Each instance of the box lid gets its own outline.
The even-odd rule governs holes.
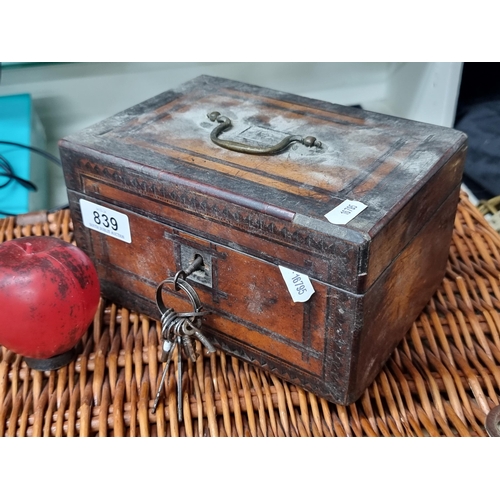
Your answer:
[[[110,164],[120,162],[124,169],[132,169],[144,176],[183,186],[189,192],[196,192],[241,206],[288,224],[288,232],[301,228],[326,241],[339,240],[353,250],[342,262],[353,259],[350,275],[339,276],[339,285],[358,294],[366,290],[428,220],[460,182],[466,141],[465,134],[452,129],[402,119],[301,97],[215,77],[201,76],[172,91],[168,91],[69,137],[60,142],[61,149],[85,150]],[[310,147],[295,141],[276,155],[259,155],[229,150],[213,142],[211,134],[220,123],[211,121],[207,115],[216,111],[230,120],[232,126],[218,135],[221,139],[258,148],[273,146],[289,136],[315,137],[322,145]],[[358,202],[367,207],[344,224],[333,223],[324,216],[347,200]],[[72,176],[66,175],[68,189],[78,189]],[[323,250],[326,255],[333,247],[326,245]]]

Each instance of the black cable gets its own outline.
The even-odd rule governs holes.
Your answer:
[[[0,176],[7,177],[7,181],[2,184],[0,184],[0,188],[6,187],[10,182],[14,180],[30,191],[37,191],[37,187],[31,181],[25,180],[15,175],[12,166],[4,156],[0,154],[0,169],[4,169],[4,173],[0,171]]]
[[[0,172],[0,177],[7,177],[8,179],[5,183],[0,185],[0,189],[6,186],[12,181],[15,180],[28,190],[36,191],[37,187],[31,181],[23,179],[15,175],[11,165],[4,156],[0,154],[0,169],[6,173]],[[27,149],[44,157],[61,167],[62,167],[61,161],[55,156],[37,147],[25,145],[20,143],[0,140],[0,144],[23,148]],[[51,212],[63,209],[68,208],[68,205],[64,205],[48,211]],[[0,214],[6,216],[16,216],[17,214],[8,213],[0,210]]]
[[[4,141],[0,140],[0,144],[10,145],[27,149],[32,151],[43,156],[56,164],[60,166],[62,166],[62,165],[59,159],[55,156],[43,150],[33,146],[24,145],[19,143],[7,141]]]

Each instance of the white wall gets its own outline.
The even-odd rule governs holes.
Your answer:
[[[463,63],[435,63],[410,63],[396,65],[388,81],[386,92],[388,103],[394,115],[405,117],[415,120],[449,127],[453,126],[460,84]]]
[[[220,76],[298,94],[346,104],[359,104],[361,100],[376,101],[384,98],[387,74],[389,67],[387,63],[179,63],[79,63],[8,69],[4,69],[0,83],[0,95],[26,92],[32,94],[36,109],[45,127],[48,138],[55,139],[78,130],[166,90],[170,89],[201,74]]]

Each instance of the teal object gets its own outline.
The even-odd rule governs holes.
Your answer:
[[[0,212],[5,212],[9,214],[19,214],[46,208],[47,202],[47,161],[26,149],[10,145],[0,144],[0,154],[9,162],[15,175],[23,179],[32,181],[37,187],[37,192],[31,192],[15,180],[0,188]],[[43,128],[33,108],[31,96],[27,94],[0,96],[0,140],[13,142],[45,149],[46,143]],[[9,179],[1,174],[0,179],[1,186]],[[4,173],[4,169],[0,169],[0,174]],[[0,213],[0,218],[5,216]]]

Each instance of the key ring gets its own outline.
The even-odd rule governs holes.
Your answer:
[[[175,289],[179,288],[186,293],[190,300],[193,307],[195,313],[198,313],[202,306],[198,295],[192,286],[186,281],[180,277],[180,273],[183,273],[183,271],[179,271],[174,277],[167,278],[158,285],[156,292],[156,301],[159,309],[163,316],[169,309],[165,305],[162,298],[162,292],[164,285],[169,284],[173,284]],[[179,314],[185,314],[183,313],[176,313]]]
[[[191,285],[183,279],[178,276],[184,271],[180,271],[172,278],[168,278],[159,284],[156,291],[156,300],[158,308],[162,314],[161,319],[163,336],[166,340],[170,340],[172,332],[177,336],[195,335],[205,346],[211,353],[213,348],[199,332],[201,324],[201,317],[209,313],[207,311],[201,312],[202,305],[197,293]],[[189,298],[193,308],[192,312],[177,313],[171,308],[167,308],[164,303],[162,297],[162,291],[165,284],[173,284],[176,289],[179,288],[184,291]],[[182,335],[178,332],[182,322]],[[191,328],[188,333],[186,326],[186,322]],[[187,352],[192,353],[191,349],[186,347]],[[189,356],[194,362],[193,356]]]

